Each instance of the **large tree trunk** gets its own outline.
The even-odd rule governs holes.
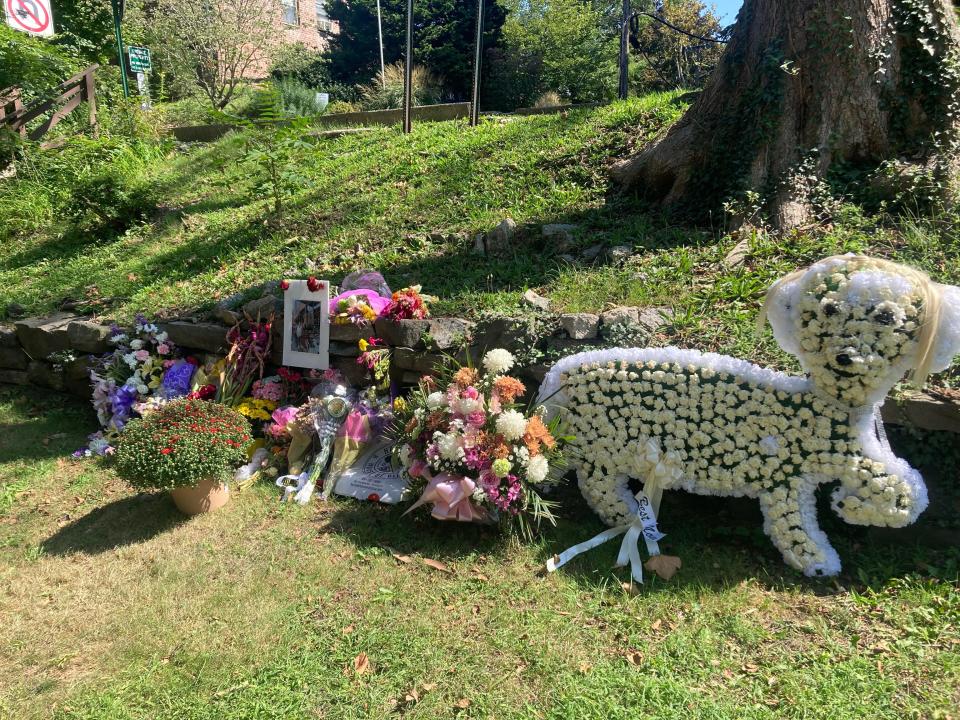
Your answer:
[[[814,187],[840,161],[861,168],[898,158],[934,167],[942,172],[955,164],[960,115],[960,32],[955,5],[951,0],[746,0],[720,65],[688,112],[663,138],[613,167],[614,178],[665,205],[701,214],[719,209],[723,202],[751,190],[761,193],[772,222],[782,228],[809,221]]]

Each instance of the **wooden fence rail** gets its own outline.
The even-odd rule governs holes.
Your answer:
[[[94,75],[99,66],[95,64],[74,76],[52,90],[53,97],[24,106],[19,88],[10,88],[0,91],[0,124],[25,137],[36,140],[41,138],[84,102],[88,105],[89,121],[95,135],[97,131],[97,111]],[[38,127],[28,130],[27,126],[30,122],[49,114]]]

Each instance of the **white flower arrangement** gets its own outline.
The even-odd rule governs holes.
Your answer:
[[[627,481],[635,477],[663,489],[678,488],[699,494],[758,497],[764,517],[764,528],[789,565],[809,575],[831,575],[840,572],[840,558],[816,522],[815,491],[820,484],[839,480],[831,506],[843,519],[854,524],[902,527],[915,521],[929,503],[921,475],[891,451],[883,436],[878,406],[895,383],[913,369],[916,382],[948,367],[960,348],[960,289],[936,284],[917,271],[888,262],[857,256],[832,257],[780,281],[770,291],[765,308],[779,344],[799,358],[808,376],[790,376],[729,357],[677,349],[621,349],[583,353],[562,360],[549,372],[539,395],[552,414],[563,413],[579,452],[572,453],[581,489],[589,505],[612,527],[632,523],[639,509]]]

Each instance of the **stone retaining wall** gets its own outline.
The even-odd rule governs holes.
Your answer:
[[[477,322],[453,317],[395,322],[380,319],[372,326],[332,325],[330,329],[330,361],[354,386],[369,382],[366,369],[357,363],[359,339],[377,337],[392,348],[391,377],[402,385],[412,385],[451,355],[464,362],[469,354],[477,363],[485,350],[502,346],[527,361],[517,373],[526,380],[539,383],[554,360],[608,342],[611,329],[632,328],[632,337],[652,338],[670,313],[666,309],[617,307],[598,315],[586,313],[555,315],[540,313],[518,317],[496,317]],[[88,398],[92,393],[88,375],[92,357],[110,351],[109,326],[79,315],[59,312],[50,316],[24,319],[0,328],[0,384],[33,385]],[[960,404],[920,393],[897,400],[890,399],[884,407],[884,419],[891,424],[909,424],[928,430],[943,430],[960,433]],[[185,354],[224,356],[228,350],[226,322],[188,319],[158,323]],[[270,294],[234,310],[220,308],[214,312],[227,321],[274,314],[276,321],[271,362],[276,366],[282,365],[282,300]]]
[[[548,370],[549,360],[598,345],[602,328],[628,322],[652,334],[664,320],[660,312],[635,308],[617,308],[601,315],[585,314],[553,316],[546,313],[515,318],[497,317],[477,322],[460,318],[446,317],[396,322],[380,319],[373,326],[330,325],[330,360],[354,385],[366,382],[366,369],[357,363],[359,339],[378,337],[393,349],[391,377],[404,385],[415,384],[422,375],[431,371],[449,355],[465,360],[468,354],[477,361],[488,348],[504,347],[531,361],[518,372],[528,380],[539,382]],[[28,318],[0,327],[0,384],[33,385],[89,398],[91,390],[88,375],[92,357],[111,351],[108,339],[111,327],[82,316],[61,312],[49,316]],[[224,355],[228,352],[227,334],[230,326],[223,321],[183,319],[157,323],[184,354]],[[276,330],[271,361],[278,367],[282,362],[282,301],[271,294],[233,310],[220,308],[214,313],[226,321],[274,314]],[[530,330],[536,324],[540,331]]]

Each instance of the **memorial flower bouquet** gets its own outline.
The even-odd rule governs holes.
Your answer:
[[[434,519],[470,522],[493,522],[502,518],[517,518],[525,531],[530,529],[530,521],[553,520],[549,505],[534,488],[555,482],[551,471],[563,464],[561,445],[566,438],[558,437],[557,422],[545,423],[540,408],[531,413],[522,411],[516,401],[527,391],[522,382],[507,374],[516,361],[507,350],[497,349],[487,353],[482,360],[483,371],[469,366],[460,367],[441,382],[426,376],[405,403],[396,405],[395,455],[422,494],[410,509],[431,504]]]
[[[382,312],[383,317],[396,321],[408,319],[425,319],[430,315],[427,303],[433,301],[433,297],[421,293],[422,287],[418,285],[393,292],[391,301]]]
[[[111,454],[117,436],[141,409],[149,409],[171,398],[180,396],[189,390],[189,377],[193,372],[193,366],[176,360],[177,351],[165,332],[139,314],[129,331],[114,325],[108,340],[115,348],[95,361],[89,373],[93,389],[92,400],[102,430],[90,437],[88,446],[73,455],[77,457]],[[181,391],[186,376],[186,390]]]
[[[262,379],[265,365],[270,356],[271,347],[272,321],[250,321],[248,330],[244,333],[238,325],[229,331],[227,339],[232,345],[220,374],[216,397],[217,401],[230,406],[236,406],[243,400],[256,380]]]

